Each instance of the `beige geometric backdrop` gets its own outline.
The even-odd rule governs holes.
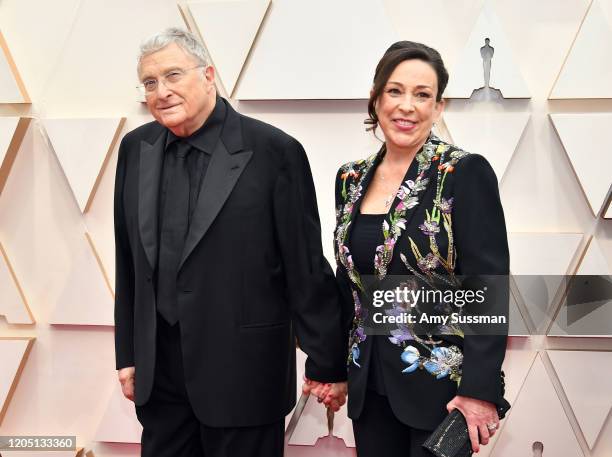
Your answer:
[[[498,457],[531,456],[534,441],[544,443],[544,457],[608,457],[612,455],[612,300],[599,305],[577,322],[559,304],[564,285],[554,277],[542,282],[523,275],[612,274],[612,0],[231,0],[184,1],[168,0],[0,0],[0,435],[77,435],[77,445],[90,456],[139,456],[139,428],[131,403],[121,397],[114,368],[112,315],[114,271],[112,195],[118,140],[127,132],[151,119],[138,97],[135,65],[139,42],[167,26],[186,26],[201,36],[217,69],[219,90],[239,111],[274,124],[298,138],[307,150],[315,178],[326,254],[332,264],[333,180],[339,164],[372,154],[379,142],[363,130],[367,97],[376,62],[386,47],[398,38],[421,41],[439,49],[450,71],[447,111],[438,133],[466,149],[487,156],[498,175],[510,238],[513,289],[511,337],[505,363],[508,397],[513,406],[499,433],[482,454]],[[323,409],[310,402],[292,438],[290,456],[354,455],[352,431],[344,410],[336,415],[330,439]],[[505,99],[484,101],[469,99],[473,89],[483,86],[480,50],[486,37],[494,48],[490,84],[501,90]]]

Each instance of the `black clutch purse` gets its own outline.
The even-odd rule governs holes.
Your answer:
[[[459,410],[454,409],[442,422],[427,439],[422,445],[426,449],[434,455],[438,457],[468,457],[473,455],[469,438],[467,424],[463,415]]]
[[[437,457],[469,457],[473,454],[466,421],[460,410],[454,409],[449,414],[427,439],[422,445],[426,449]],[[510,406],[508,402],[504,399],[504,405],[497,407],[499,419],[503,419]]]

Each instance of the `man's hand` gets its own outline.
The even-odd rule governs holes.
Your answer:
[[[487,445],[490,437],[494,435],[499,425],[499,420],[496,408],[493,403],[469,397],[456,395],[446,406],[449,413],[454,409],[458,409],[462,413],[466,420],[473,452],[479,452],[480,444]]]
[[[123,394],[128,400],[134,401],[134,393],[135,371],[135,367],[126,367],[118,370],[118,377],[121,384]]]
[[[303,394],[310,394],[316,396],[319,402],[321,402],[329,409],[336,413],[346,402],[347,388],[347,382],[333,383],[321,383],[304,377],[304,383],[302,388]]]

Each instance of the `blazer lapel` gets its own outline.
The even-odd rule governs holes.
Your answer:
[[[244,150],[230,154],[221,138],[217,143],[212,155],[192,218],[179,267],[179,271],[186,259],[206,233],[226,201],[253,154],[252,150]]]
[[[364,170],[365,174],[360,183],[362,189],[359,197],[354,204],[350,214],[349,223],[346,235],[345,244],[350,250],[350,240],[352,229],[354,225],[353,223],[357,214],[359,214],[361,205],[377,168],[381,161],[383,156],[383,149],[376,156],[372,164]]]
[[[437,181],[437,168],[434,164],[430,164],[427,168],[423,170],[423,179],[427,179],[426,183],[420,191],[415,194],[416,199],[416,203],[413,207],[408,208],[404,216],[406,227],[410,226],[412,219],[417,211],[417,208],[422,204],[428,189],[432,184],[433,182]],[[401,200],[398,195],[396,196],[385,219],[389,224],[391,221],[391,217],[399,204]],[[402,182],[402,186],[406,186],[407,176]]]
[[[437,166],[433,164],[436,160],[439,141],[436,137],[430,136],[420,152],[414,158],[418,166],[416,179],[409,184],[407,177],[412,165],[407,172],[396,196],[386,217],[382,228],[384,239],[383,245],[377,248],[374,261],[376,274],[380,280],[387,275],[387,268],[393,257],[396,245],[411,222],[428,189],[437,178]]]
[[[152,270],[156,268],[158,248],[158,219],[159,201],[158,203],[160,179],[162,169],[164,149],[166,135],[160,134],[155,143],[151,144],[143,140],[140,145],[139,176],[139,189],[138,214],[139,228],[141,240],[147,258]]]

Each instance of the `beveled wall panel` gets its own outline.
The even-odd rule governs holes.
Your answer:
[[[544,455],[602,457],[612,455],[612,425],[607,387],[609,358],[612,353],[611,303],[592,303],[573,309],[564,303],[565,284],[558,278],[536,279],[533,275],[610,275],[612,260],[610,137],[612,105],[612,0],[470,0],[459,2],[448,0],[344,0],[303,2],[299,0],[55,0],[1,0],[0,9],[0,288],[1,395],[0,434],[62,433],[77,434],[80,455],[112,457],[138,456],[140,428],[130,402],[122,397],[113,364],[113,316],[114,252],[112,207],[114,175],[119,141],[126,133],[151,119],[137,92],[136,60],[139,42],[167,26],[188,26],[202,37],[217,71],[219,91],[241,112],[277,126],[301,141],[308,154],[317,192],[325,255],[333,264],[332,233],[335,217],[333,181],[339,165],[374,154],[382,144],[363,125],[374,68],[383,51],[397,38],[424,42],[440,50],[450,72],[446,111],[435,132],[466,150],[486,156],[497,174],[509,233],[512,275],[511,334],[505,364],[507,397],[514,405],[497,436],[480,454],[497,457],[529,456],[534,441],[544,442]],[[288,456],[355,455],[351,424],[344,409],[336,415],[331,437],[324,410],[311,399],[289,445]],[[491,58],[489,85],[504,95],[481,97],[486,74],[483,58]],[[298,352],[298,379],[302,377],[304,354]]]

